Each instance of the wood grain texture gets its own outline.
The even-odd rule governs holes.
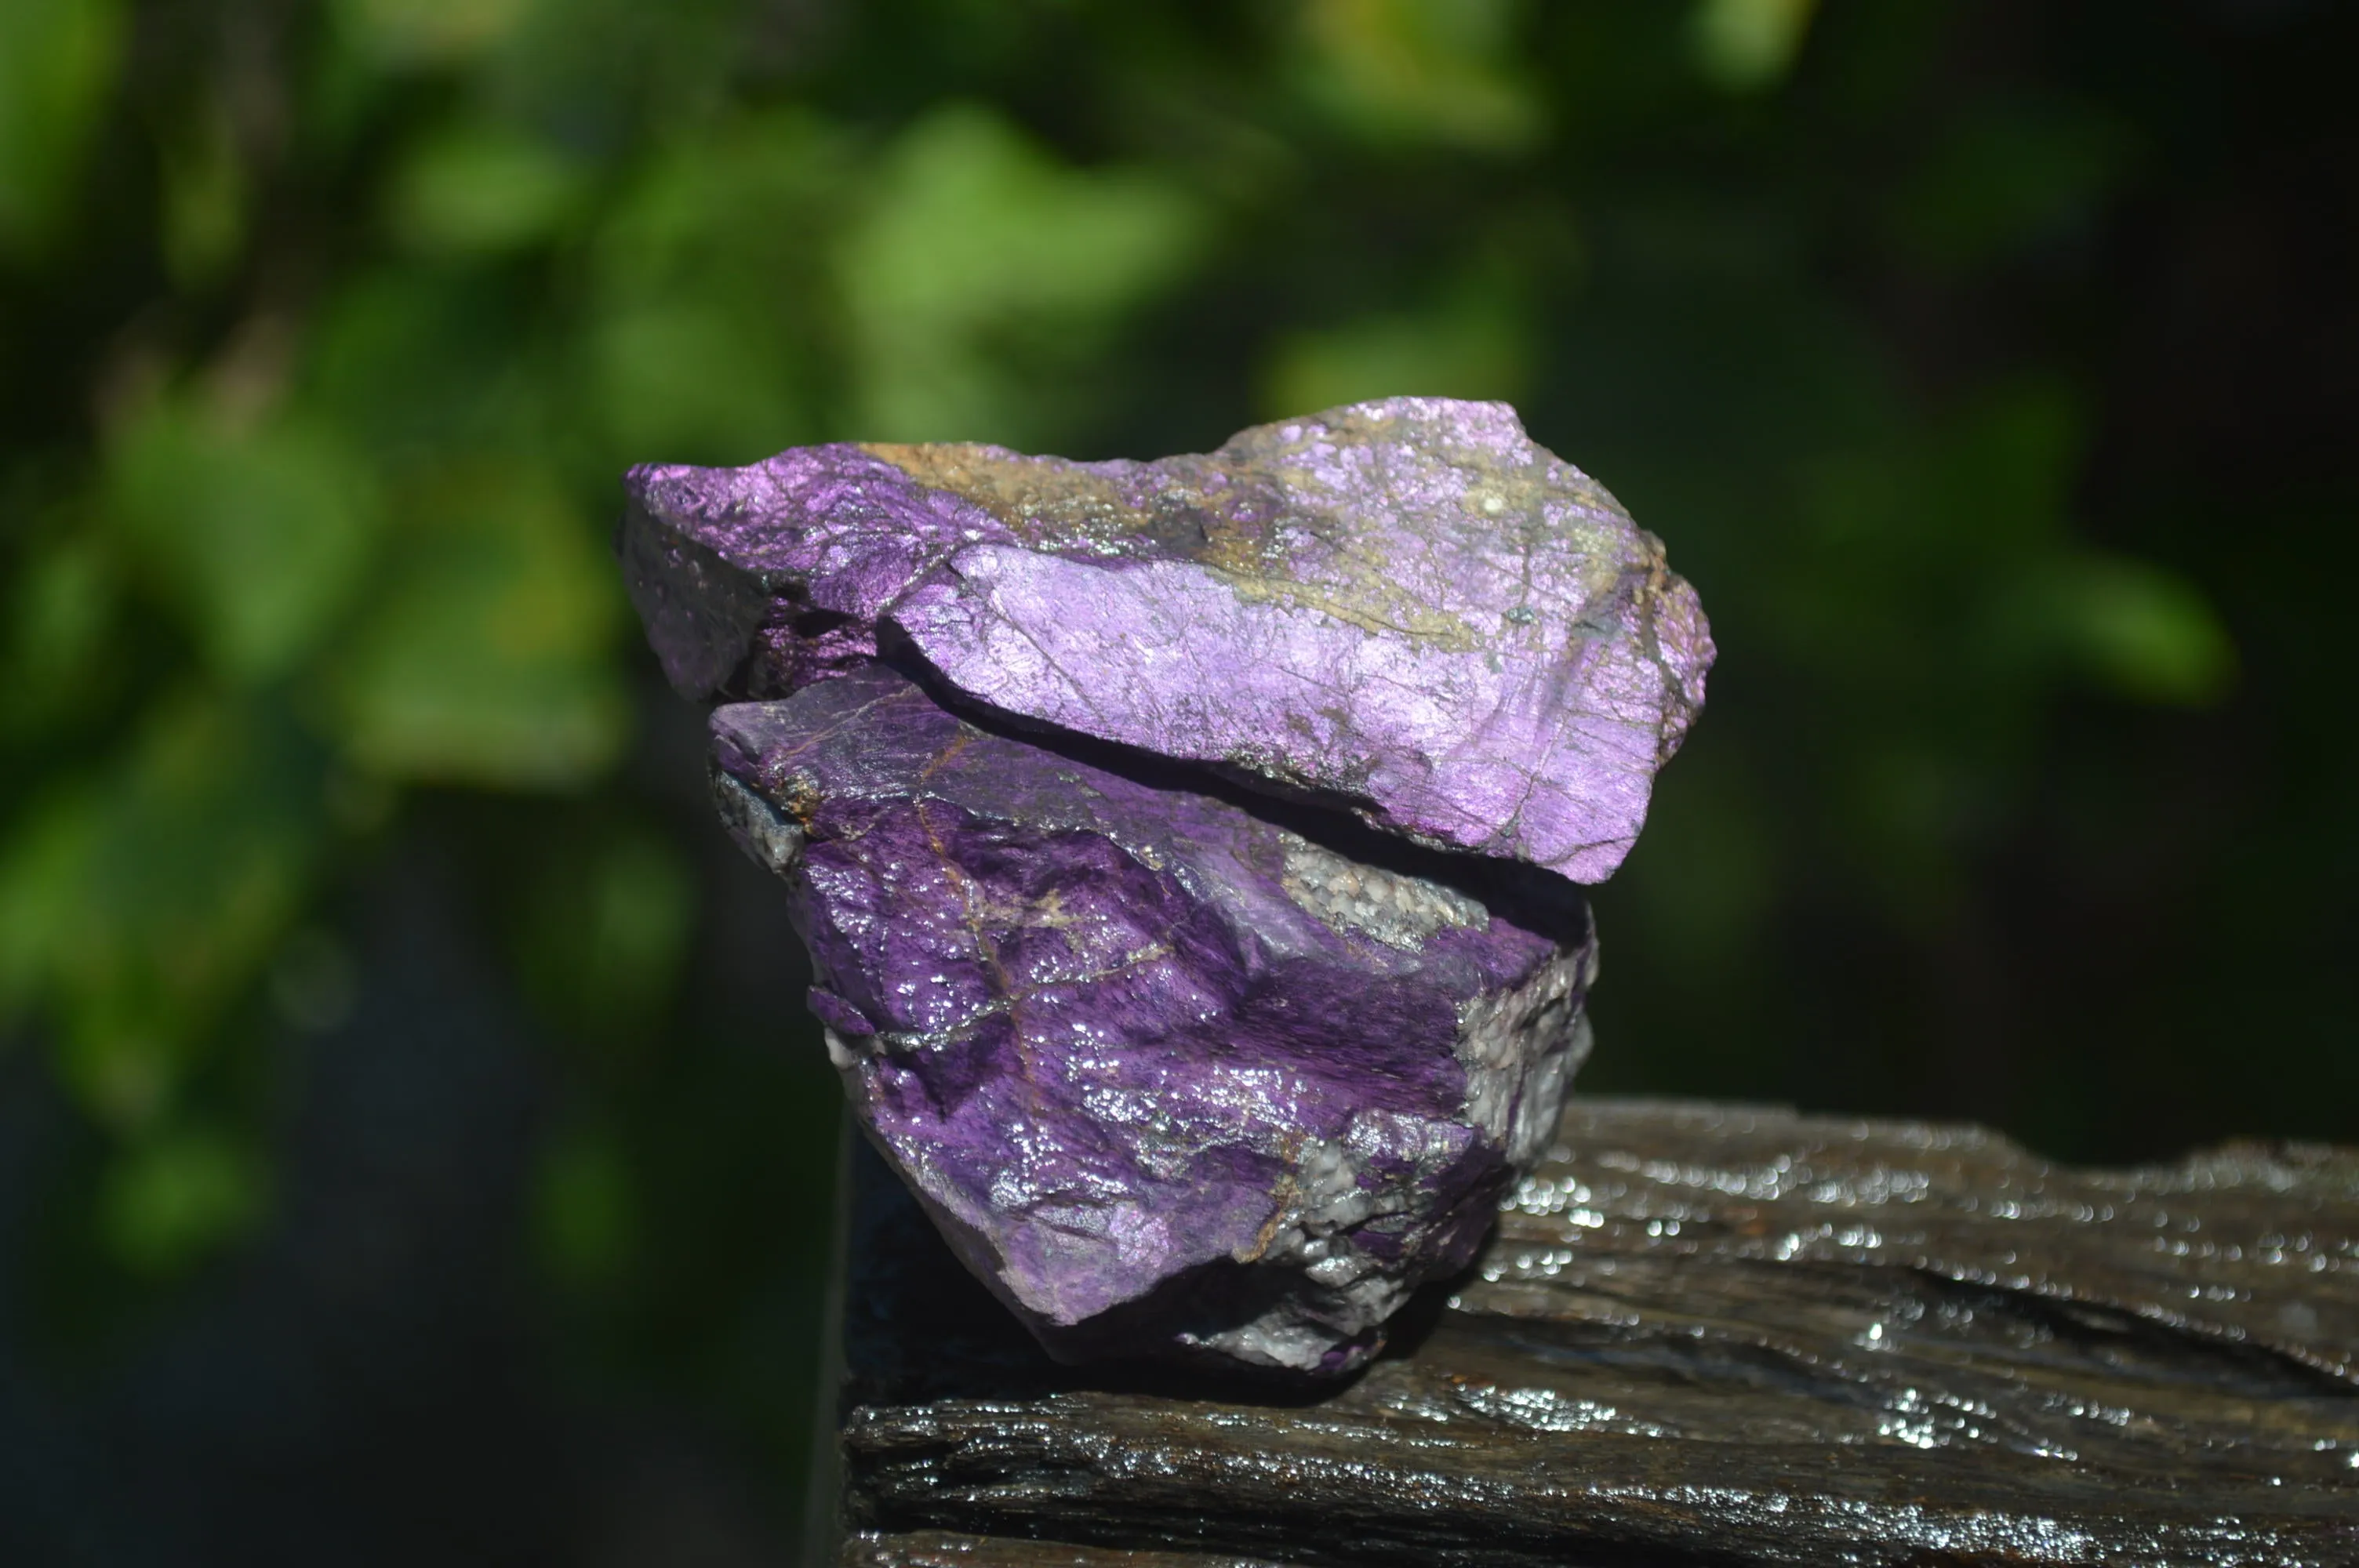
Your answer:
[[[1327,1563],[1603,1564],[2359,1563],[2359,1153],[2312,1147],[2236,1145],[2166,1166],[2105,1173],[2055,1167],[1984,1130],[1801,1117],[1778,1109],[1603,1100],[1575,1104],[1549,1158],[1515,1191],[1478,1265],[1405,1314],[1392,1351],[1342,1389],[1216,1384],[1185,1369],[1055,1368],[953,1261],[872,1156],[858,1164],[842,1442],[851,1537],[843,1561],[874,1565]]]
[[[890,1535],[864,1534],[849,1541],[841,1559],[842,1568],[1282,1568],[1265,1560],[1186,1552],[1138,1551],[1006,1538],[980,1537],[943,1531],[918,1531]]]

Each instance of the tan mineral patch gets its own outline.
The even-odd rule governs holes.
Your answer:
[[[1448,928],[1484,929],[1489,925],[1490,911],[1479,901],[1441,884],[1354,861],[1289,832],[1282,834],[1285,858],[1280,884],[1289,899],[1338,933],[1356,933],[1397,948],[1414,951]]]

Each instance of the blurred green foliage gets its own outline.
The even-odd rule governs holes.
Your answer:
[[[340,893],[438,809],[499,801],[479,872],[504,892],[483,935],[557,1051],[561,1089],[519,1241],[560,1292],[638,1292],[614,1355],[674,1340],[729,1260],[658,1261],[664,1214],[733,1214],[734,1144],[656,1119],[646,1062],[710,1052],[674,1022],[688,955],[713,935],[698,814],[664,806],[625,769],[660,703],[604,547],[621,469],[638,460],[742,462],[810,440],[975,438],[1093,457],[1204,448],[1249,420],[1403,391],[1516,399],[1537,436],[1613,486],[1701,588],[1723,648],[1712,711],[1667,779],[1647,841],[1602,902],[1609,957],[1596,1084],[1995,1118],[2066,1153],[2131,1155],[2233,1130],[2350,1135],[2358,1089],[2325,957],[2354,865],[2351,746],[2314,718],[2340,678],[2310,655],[2329,609],[2299,562],[2350,498],[2320,481],[2202,460],[2143,404],[2130,215],[2145,239],[2242,176],[2218,103],[2188,96],[2204,61],[2136,6],[2010,10],[2011,56],[1964,5],[1711,0],[1690,5],[1328,0],[1267,5],[985,0],[14,0],[0,8],[0,334],[10,372],[0,448],[0,1033],[40,1050],[109,1151],[69,1204],[125,1281],[171,1281],[270,1218],[276,1108],[268,1040],[333,1027],[355,983]],[[809,1211],[719,1231],[722,1252],[821,1226]],[[718,1095],[758,1130],[768,1078]],[[778,1048],[814,1049],[782,985]]]
[[[0,234],[17,252],[39,253],[73,204],[81,162],[106,109],[124,51],[128,16],[120,0],[26,0],[0,16]]]

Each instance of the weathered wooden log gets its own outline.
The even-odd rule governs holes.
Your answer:
[[[2052,1166],[1984,1130],[1804,1117],[1778,1109],[1593,1099],[1568,1111],[1556,1149],[1516,1189],[1478,1264],[1407,1314],[1386,1357],[1343,1389],[1218,1384],[1172,1370],[1058,1368],[960,1267],[872,1154],[855,1160],[842,1447],[848,1564],[1173,1568],[1246,1563],[1608,1564],[2359,1563],[2359,1152],[2240,1143],[2166,1166],[2105,1173]]]

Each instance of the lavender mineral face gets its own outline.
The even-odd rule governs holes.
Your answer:
[[[984,446],[809,447],[735,470],[647,466],[632,470],[623,540],[634,597],[673,683],[689,695],[784,692],[890,649],[919,662],[947,694],[979,709],[1200,764],[1277,793],[1320,798],[1409,839],[1545,866],[1577,881],[1603,881],[1636,842],[1653,778],[1700,707],[1713,645],[1692,589],[1668,570],[1662,547],[1588,477],[1530,441],[1507,406],[1404,397],[1245,431],[1212,454],[1085,464]]]

